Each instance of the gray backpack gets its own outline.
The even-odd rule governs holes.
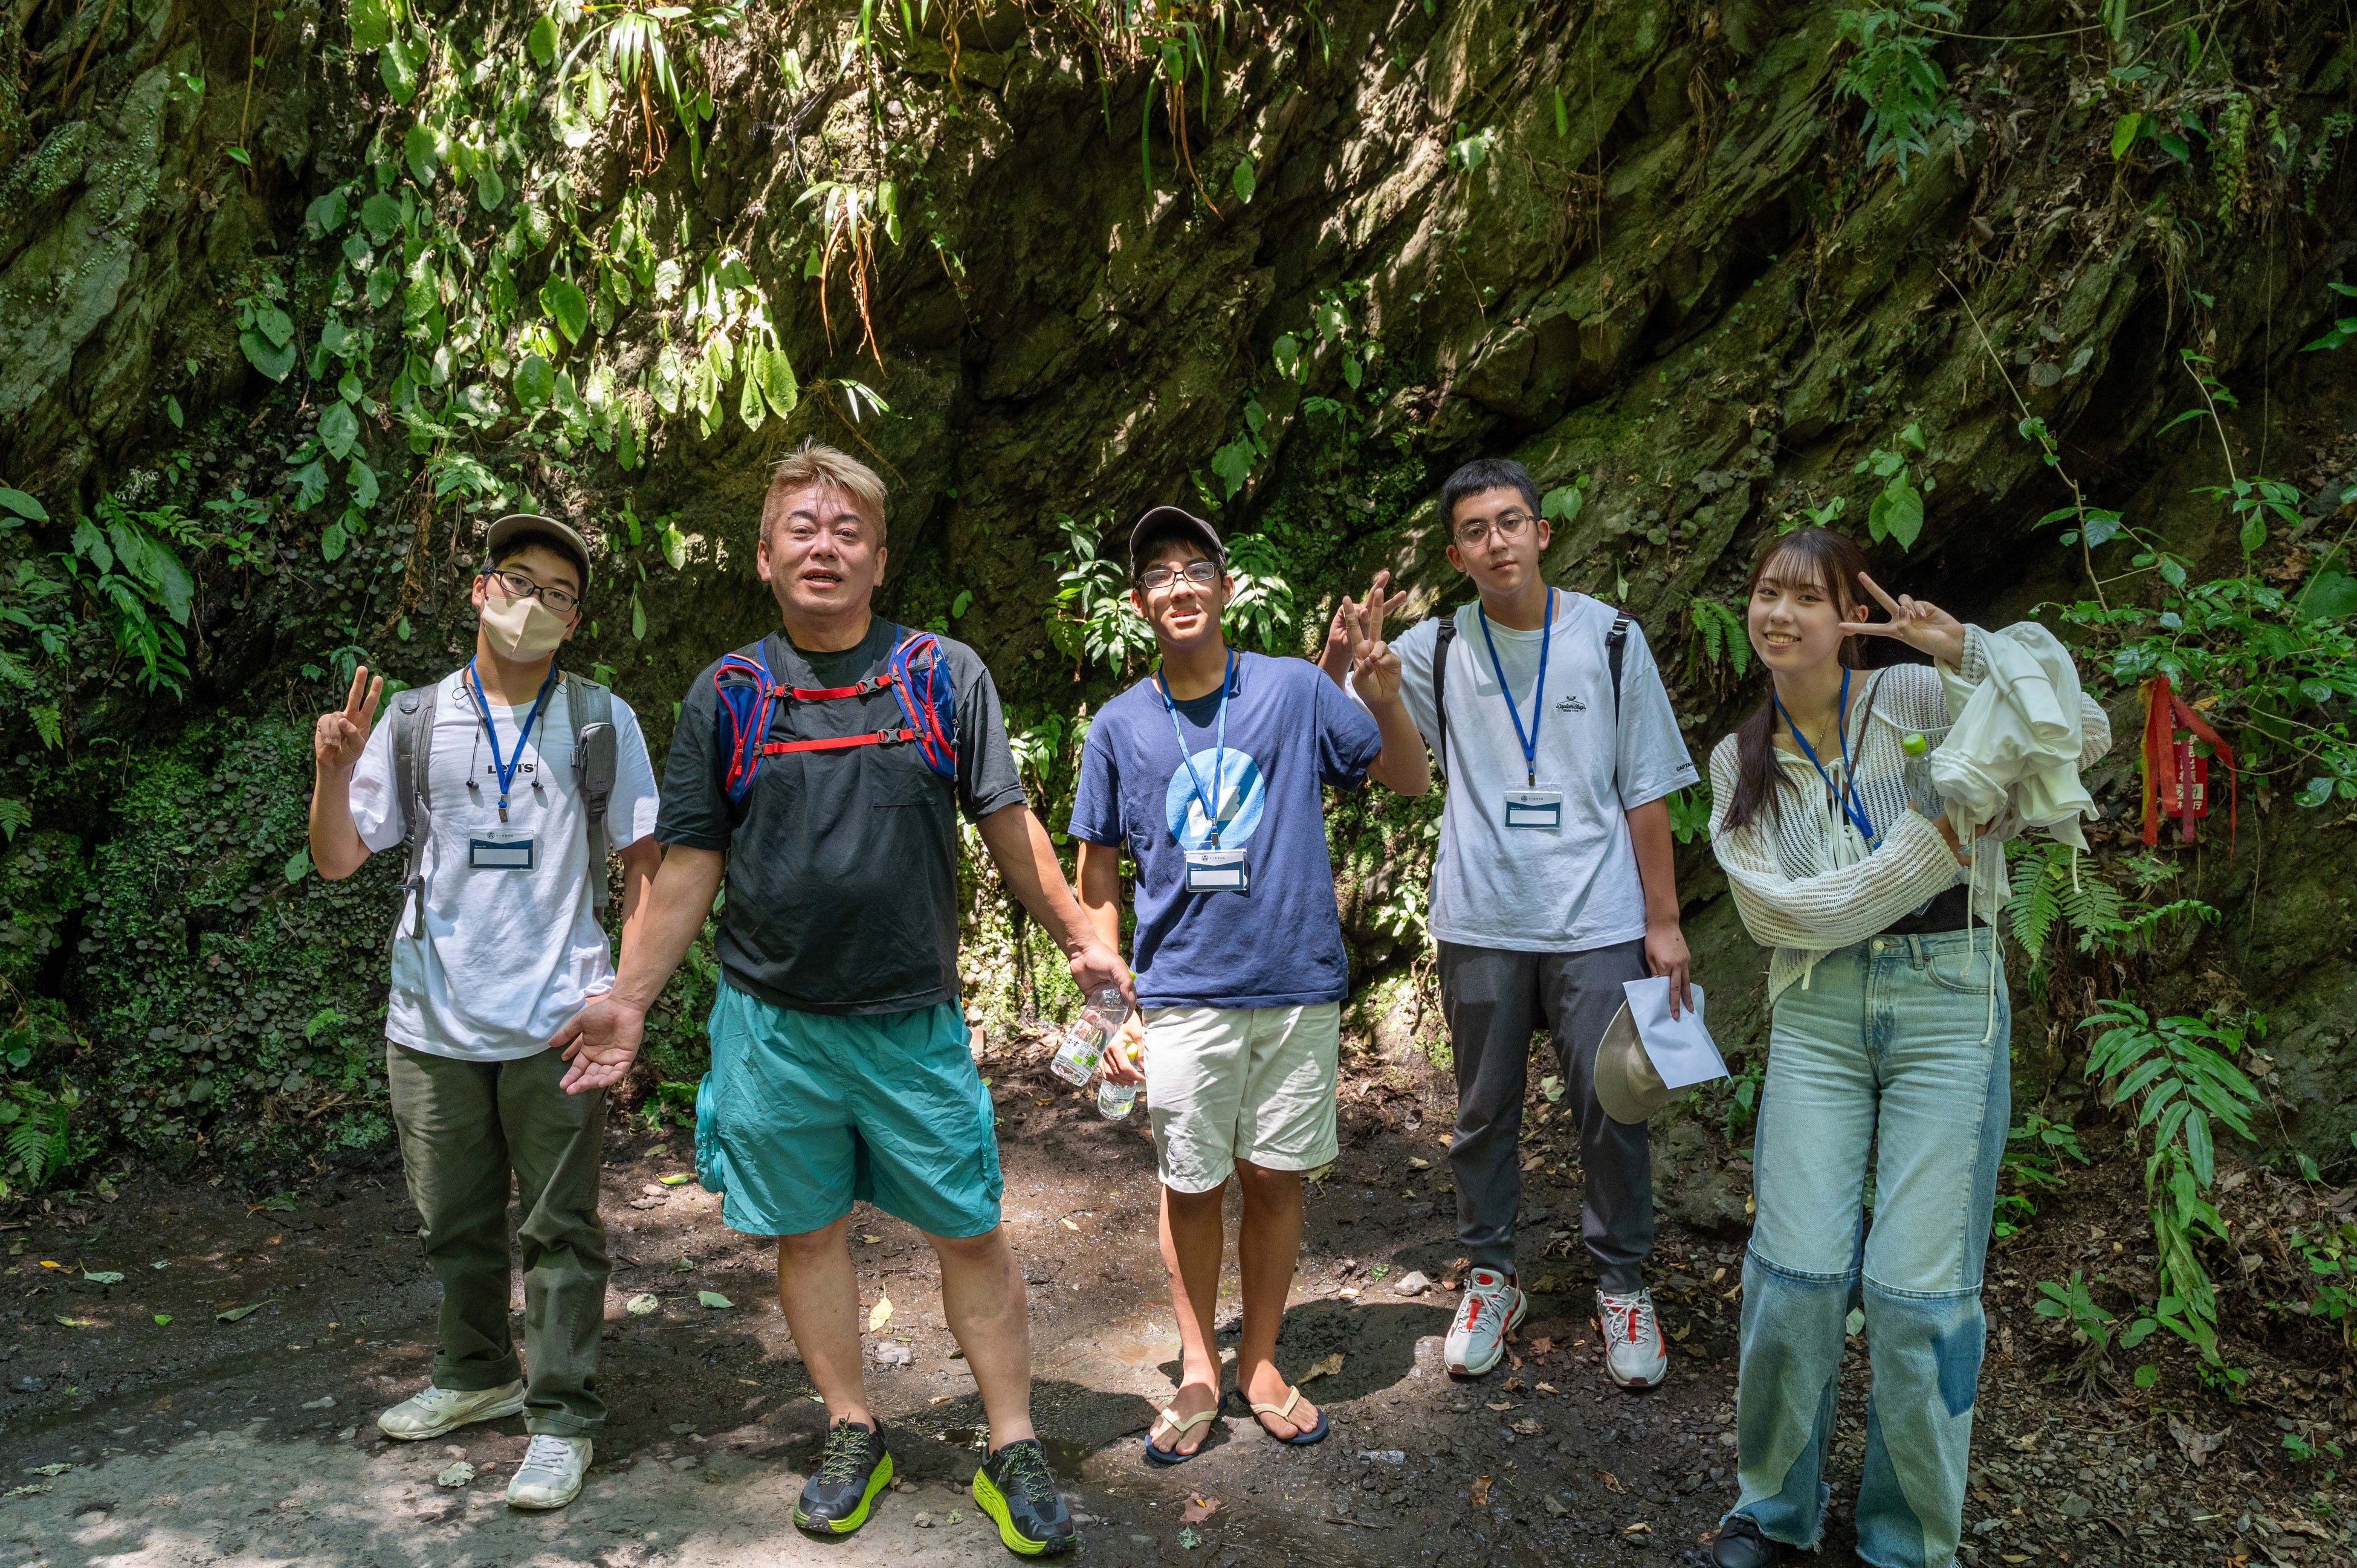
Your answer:
[[[594,909],[602,916],[608,906],[607,811],[616,778],[617,750],[610,689],[568,672],[562,676],[575,728],[574,778],[586,822]],[[430,816],[427,769],[439,682],[400,693],[394,702],[393,746],[396,798],[401,804],[407,844],[403,929],[407,931],[411,909],[416,910],[417,929],[423,930],[423,857]]]

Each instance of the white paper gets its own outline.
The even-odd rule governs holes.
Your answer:
[[[1668,976],[1625,982],[1624,987],[1632,1019],[1647,1056],[1667,1089],[1682,1089],[1727,1076],[1727,1069],[1704,1025],[1704,989],[1699,983],[1689,983],[1690,1006],[1682,1007],[1675,1021],[1670,1017]]]

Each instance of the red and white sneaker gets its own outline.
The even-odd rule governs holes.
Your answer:
[[[1649,1289],[1623,1295],[1598,1292],[1596,1323],[1602,1340],[1608,1374],[1621,1387],[1634,1389],[1654,1388],[1664,1381],[1669,1362]]]
[[[1506,1334],[1522,1322],[1529,1310],[1527,1296],[1497,1271],[1477,1267],[1466,1281],[1463,1300],[1446,1340],[1445,1363],[1449,1373],[1475,1378],[1490,1371],[1503,1356]]]

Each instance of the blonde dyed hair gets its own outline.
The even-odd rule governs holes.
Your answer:
[[[814,485],[831,489],[853,502],[854,508],[878,526],[880,545],[888,536],[886,486],[874,470],[838,448],[807,440],[801,447],[773,467],[772,476],[765,494],[761,520],[761,535],[766,541],[776,521],[783,516],[789,498]]]

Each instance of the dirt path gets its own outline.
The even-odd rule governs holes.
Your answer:
[[[11,1301],[0,1354],[0,1568],[232,1564],[472,1565],[998,1564],[1009,1560],[961,1489],[977,1462],[978,1402],[942,1320],[931,1252],[909,1228],[864,1208],[854,1218],[864,1308],[889,1295],[890,1322],[869,1338],[871,1399],[889,1424],[903,1486],[851,1543],[809,1543],[787,1517],[824,1425],[772,1296],[770,1250],[718,1224],[716,1198],[660,1179],[689,1169],[684,1137],[610,1139],[606,1203],[616,1256],[602,1381],[613,1411],[581,1500],[551,1517],[511,1513],[501,1490],[527,1440],[514,1420],[412,1446],[382,1441],[373,1416],[424,1381],[435,1297],[396,1173],[328,1178],[279,1208],[249,1207],[226,1187],[141,1181],[116,1199],[20,1215],[5,1234]],[[1593,1279],[1577,1248],[1577,1169],[1540,1129],[1526,1147],[1525,1273],[1542,1290],[1514,1365],[1475,1385],[1451,1380],[1437,1364],[1453,1294],[1394,1290],[1414,1270],[1442,1281],[1453,1258],[1440,1147],[1447,1089],[1415,1068],[1361,1059],[1350,1082],[1344,1158],[1312,1197],[1306,1260],[1279,1352],[1295,1377],[1339,1352],[1340,1369],[1308,1384],[1337,1428],[1323,1445],[1288,1449],[1239,1420],[1187,1467],[1148,1471],[1135,1447],[1177,1366],[1155,1240],[1151,1146],[1138,1126],[1109,1126],[1025,1056],[987,1061],[1002,1118],[1006,1215],[1031,1283],[1039,1424],[1082,1519],[1083,1563],[1388,1564],[1452,1558],[1527,1564],[1694,1561],[1730,1494],[1738,1234],[1705,1236],[1665,1224],[1652,1274],[1674,1345],[1672,1383],[1652,1395],[1622,1396],[1601,1378],[1584,1310]],[[1969,1562],[2222,1563],[2252,1552],[2233,1520],[2193,1502],[2193,1475],[2157,1426],[2061,1403],[2026,1378],[2006,1329],[1984,1384]],[[1849,1563],[1842,1500],[1855,1492],[1863,1398],[1846,1391],[1832,1472],[1837,1504],[1821,1564]],[[2259,1530],[2265,1562],[2346,1562],[2341,1530],[2326,1538]],[[1666,1167],[1682,1183],[1716,1165],[1708,1157]],[[469,1485],[437,1483],[462,1458],[475,1469]],[[1191,1525],[1181,1515],[1199,1497],[1220,1507]]]

